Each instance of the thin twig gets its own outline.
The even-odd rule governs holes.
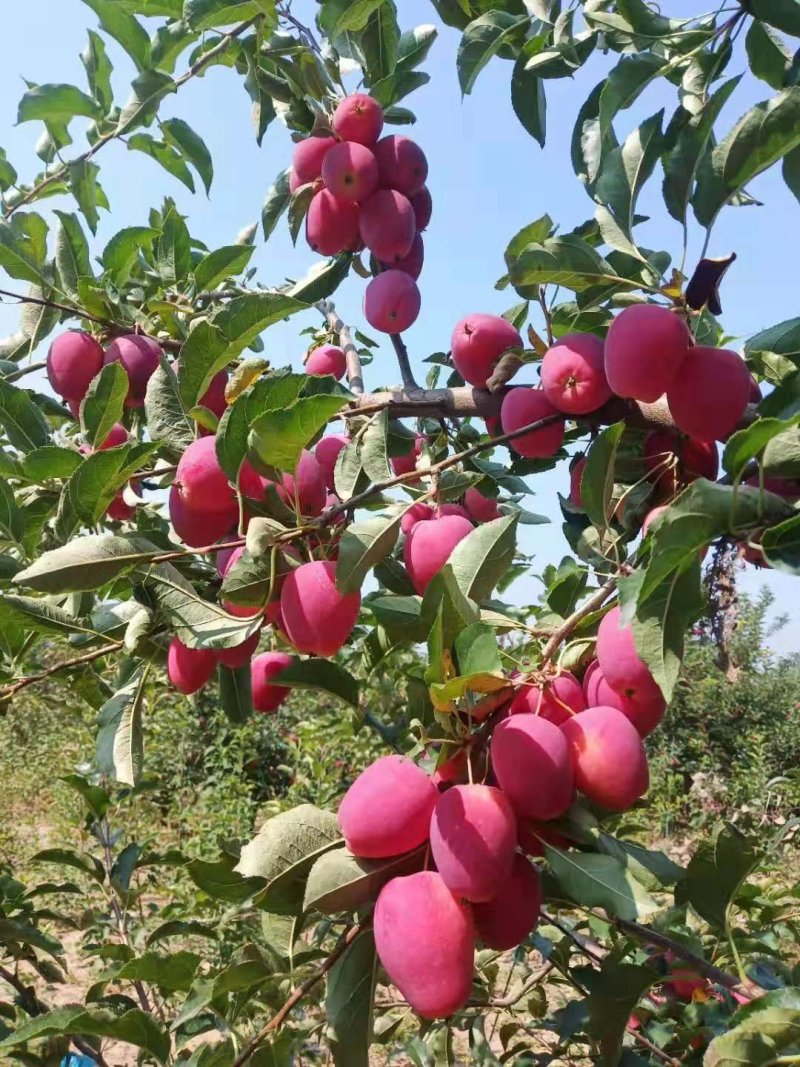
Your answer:
[[[108,320],[101,319],[91,315],[79,307],[69,305],[48,299],[44,299],[0,289],[0,295],[15,299],[21,303],[28,303],[43,307],[56,309],[82,318],[108,328],[115,325]]]
[[[260,1045],[269,1035],[280,1028],[291,1011],[316,984],[328,973],[336,962],[366,927],[362,924],[354,924],[341,938],[333,950],[316,971],[298,986],[280,1009],[258,1033],[244,1045],[231,1067],[240,1067],[249,1061]]]
[[[0,700],[4,701],[9,699],[22,689],[30,685],[43,680],[61,671],[86,664],[113,652],[119,651],[123,646],[123,641],[117,641],[93,650],[80,656],[58,663],[38,673],[24,678],[0,690]]]
[[[555,651],[574,630],[585,617],[599,609],[616,588],[616,578],[611,578],[602,586],[582,605],[573,612],[553,633],[544,648],[539,666],[539,670],[545,666],[552,657]]]

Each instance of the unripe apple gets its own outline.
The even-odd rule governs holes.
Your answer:
[[[400,855],[417,847],[427,840],[432,816],[438,797],[437,789],[430,776],[410,759],[400,755],[386,755],[375,760],[356,778],[339,803],[338,818],[348,849],[356,856],[367,858],[380,858]]]
[[[560,728],[548,720],[534,714],[516,714],[500,722],[494,731],[491,744],[491,761],[498,784],[508,797],[518,816],[544,821],[559,817],[568,809],[573,799],[574,777],[568,744]]]
[[[102,370],[104,353],[102,347],[90,334],[80,331],[69,331],[58,336],[51,345],[47,357],[47,377],[54,391],[77,408],[87,393],[90,382]]]
[[[439,518],[433,518],[429,521],[419,522],[413,526],[408,535],[404,547],[404,561],[410,578],[417,593],[423,595],[433,577],[439,572],[449,558],[456,545],[472,532],[473,526],[469,520],[457,515],[446,516]]]
[[[603,619],[598,630],[597,641],[597,658],[604,676],[609,685],[618,692],[632,697],[641,691],[650,692],[655,684],[652,674],[637,652],[631,626],[620,626],[620,608],[616,605]]]
[[[380,185],[385,188],[397,190],[408,197],[418,193],[423,187],[427,178],[428,166],[426,158],[421,148],[412,139],[399,135],[389,135],[378,141],[373,148],[378,165]]]
[[[330,344],[323,344],[312,351],[305,363],[305,370],[307,374],[314,376],[332,375],[336,380],[340,380],[344,375],[346,370],[346,359],[345,354],[341,348]]]
[[[434,515],[433,508],[423,502],[419,502],[412,505],[402,516],[400,526],[403,534],[408,535],[415,525],[419,522],[431,520]]]
[[[620,711],[630,720],[641,736],[646,736],[658,726],[664,715],[666,708],[666,700],[655,682],[640,684],[632,695],[620,694],[610,686],[605,677],[598,661],[594,659],[584,674],[583,686],[587,707],[604,706],[615,708]]]
[[[322,168],[322,178],[327,189],[338,199],[360,203],[373,194],[378,186],[378,167],[376,159],[370,149],[358,143],[345,141],[336,144],[326,153]]]
[[[232,669],[238,669],[250,663],[259,643],[261,634],[259,630],[241,643],[231,648],[216,650],[216,658],[219,663]]]
[[[336,563],[329,561],[316,561],[303,564],[287,575],[282,588],[280,602],[283,627],[291,643],[298,652],[323,657],[332,657],[345,644],[355,625],[360,609],[361,597],[358,591],[343,595],[336,587]]]
[[[419,314],[421,302],[420,292],[413,278],[400,270],[392,269],[383,272],[372,279],[364,290],[363,307],[365,316],[372,327],[387,334],[398,334],[409,328],[416,320]]]
[[[509,708],[509,714],[529,713],[540,716],[558,725],[574,714],[586,709],[586,703],[581,684],[571,672],[563,671],[556,676],[538,684],[525,685],[519,689]]]
[[[751,378],[745,362],[733,351],[696,345],[690,351],[683,363],[680,371],[668,388],[667,399],[670,411],[677,427],[697,440],[706,441],[724,441],[735,430],[746,410],[750,394]]]
[[[347,97],[339,103],[333,115],[332,124],[334,130],[342,140],[369,146],[376,143],[383,127],[383,110],[376,100],[363,93],[356,93]]]
[[[333,137],[320,137],[310,136],[296,143],[293,151],[292,164],[292,169],[300,184],[305,184],[313,181],[321,176],[323,163],[328,151],[336,145],[338,141]]]
[[[557,409],[568,414],[580,415],[595,411],[609,400],[612,394],[605,375],[603,342],[597,337],[588,333],[574,333],[562,337],[546,352],[541,365],[541,382],[546,396]]]
[[[391,189],[380,189],[362,203],[359,218],[359,230],[361,238],[365,245],[381,262],[394,265],[409,254],[416,232],[413,210],[409,201],[403,194]]]
[[[467,488],[464,498],[465,507],[471,518],[477,523],[488,522],[501,517],[497,501],[495,498],[484,496],[475,486]]]
[[[174,637],[169,644],[167,655],[167,672],[170,683],[180,692],[186,695],[195,693],[208,683],[214,672],[216,665],[216,658],[213,651],[204,649],[192,649],[183,644],[178,637]]]
[[[324,509],[327,493],[324,474],[314,454],[304,449],[301,454],[294,474],[283,474],[281,483],[277,487],[277,494],[290,509],[297,510],[299,505],[298,515],[318,517]]]
[[[127,407],[138,408],[143,406],[148,381],[157,368],[163,352],[157,340],[137,334],[130,334],[116,338],[105,351],[104,364],[119,362],[127,374],[129,387],[125,403]]]
[[[384,264],[386,267],[390,266],[407,274],[415,280],[420,276],[424,261],[424,248],[422,236],[418,232],[413,240],[409,251],[407,255],[391,264]]]
[[[238,505],[234,502],[227,502],[220,511],[205,511],[194,508],[185,501],[177,485],[172,485],[169,492],[168,503],[169,517],[178,538],[188,547],[204,547],[217,541],[231,531],[238,521]],[[209,437],[202,440],[214,440]]]
[[[409,197],[414,211],[417,232],[419,233],[425,230],[429,224],[432,214],[432,198],[427,186],[423,186],[420,190]]]
[[[625,308],[616,316],[609,329],[605,343],[605,367],[608,383],[615,395],[652,403],[667,391],[676,379],[692,344],[692,337],[683,319],[663,306],[651,304],[636,304]]]
[[[509,390],[503,400],[501,408],[501,420],[503,432],[510,433],[547,417],[559,414],[547,398],[542,390],[529,387],[516,387]],[[544,458],[554,455],[559,449],[563,441],[565,426],[563,418],[548,425],[515,438],[509,442],[509,447],[526,458]]]
[[[276,711],[291,692],[291,688],[272,684],[272,680],[284,670],[293,664],[294,660],[290,655],[279,651],[267,651],[254,658],[251,663],[251,685],[253,709],[261,713],[270,713]]]
[[[587,461],[585,457],[580,457],[570,466],[570,486],[569,501],[577,508],[583,510],[583,503],[581,491],[581,486],[583,474]]]
[[[129,435],[125,426],[120,423],[115,423],[111,428],[103,442],[97,446],[97,451],[118,447],[129,442]]]
[[[337,199],[329,190],[322,188],[313,196],[306,217],[306,235],[309,246],[314,250],[325,256],[332,256],[346,250],[355,250],[359,244],[359,208],[356,203]]]
[[[320,439],[313,450],[323,476],[326,486],[330,491],[335,488],[334,474],[336,462],[339,454],[348,442],[348,438],[340,434],[331,434]]]
[[[431,852],[439,874],[452,892],[473,902],[490,901],[499,891],[510,872],[516,845],[516,817],[505,793],[491,785],[455,785],[438,797],[430,824]]]
[[[591,708],[572,717],[560,727],[571,747],[577,788],[592,802],[609,811],[621,811],[626,809],[647,792],[649,781],[647,758],[640,736],[631,722],[618,709],[600,706]]]
[[[467,383],[483,389],[501,355],[510,348],[523,348],[522,338],[514,326],[500,316],[478,313],[464,317],[455,327],[451,339],[451,357],[456,370]]]
[[[542,901],[541,879],[537,870],[523,855],[515,854],[510,874],[500,889],[496,897],[489,901],[473,905],[473,914],[477,936],[486,947],[499,951],[508,951],[523,942],[535,928],[539,920]]]
[[[416,469],[417,460],[421,453],[426,439],[423,435],[417,435],[414,440],[411,448],[409,452],[402,455],[392,457],[390,461],[395,475],[409,474]]]
[[[475,935],[471,910],[451,893],[438,872],[422,871],[403,877],[393,878],[381,889],[375,906],[373,924],[377,954],[390,979],[417,1014],[427,1018],[447,1017],[463,1007],[469,998],[472,986]]]

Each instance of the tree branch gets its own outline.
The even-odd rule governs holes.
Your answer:
[[[333,303],[327,300],[321,300],[315,305],[326,319],[330,328],[338,337],[339,345],[345,353],[346,361],[346,376],[349,387],[352,391],[360,396],[365,392],[359,353],[352,339],[349,326],[347,326],[338,314]]]
[[[16,300],[22,303],[27,303],[59,310],[77,316],[105,327],[113,327],[114,324],[107,320],[101,319],[91,315],[81,308],[46,299],[15,293],[0,288],[0,296],[5,296]]]
[[[404,389],[416,392],[422,392],[416,381],[411,367],[407,348],[401,334],[391,334],[390,339],[396,353],[401,373]]]
[[[230,1067],[240,1067],[249,1061],[260,1045],[270,1034],[280,1028],[291,1011],[303,998],[329,971],[361,932],[366,928],[365,924],[357,923],[346,932],[329,955],[315,972],[300,984],[270,1021],[251,1039],[244,1046]]]
[[[80,656],[58,663],[36,674],[21,679],[7,686],[0,690],[0,701],[5,701],[10,699],[22,689],[30,685],[43,680],[61,671],[65,670],[91,662],[108,654],[117,651],[123,647],[123,641],[117,641],[93,650]]]
[[[553,632],[544,648],[538,669],[544,667],[549,661],[556,650],[574,630],[582,620],[594,611],[599,609],[616,588],[616,578],[611,578],[595,592],[587,601],[578,608]]]
[[[42,190],[54,183],[62,180],[68,175],[70,166],[90,161],[100,149],[110,142],[123,136],[133,125],[142,109],[147,104],[146,100],[125,122],[102,136],[88,150],[72,160],[62,164],[23,194],[13,204],[7,204],[4,214],[6,218],[10,217],[16,210],[38,198]],[[228,33],[223,35],[217,45],[204,54],[173,82],[175,91],[187,82],[202,72],[216,57],[222,53],[240,36],[257,21],[260,16],[256,16],[241,23]]]

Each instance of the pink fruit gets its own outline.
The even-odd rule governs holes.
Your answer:
[[[425,154],[413,140],[399,135],[390,135],[383,138],[375,144],[374,151],[379,170],[380,185],[385,188],[397,190],[407,196],[412,196],[423,188],[429,170]]]
[[[293,664],[294,660],[290,655],[279,651],[269,651],[261,654],[253,659],[251,665],[251,684],[253,707],[257,712],[268,713],[276,711],[292,690],[288,687],[271,684],[272,680],[284,670]]]
[[[177,485],[170,487],[168,502],[170,520],[179,539],[188,547],[204,547],[215,542],[230,532],[238,520],[238,508],[235,502],[226,504],[222,511],[202,511],[191,506],[184,500]],[[213,440],[211,437],[202,440]]]
[[[666,702],[659,688],[655,682],[640,685],[634,694],[630,696],[616,692],[608,683],[600,667],[599,662],[595,660],[591,663],[584,676],[583,687],[588,707],[603,706],[615,708],[624,714],[633,724],[640,736],[646,736],[658,726],[664,715],[666,708]]]
[[[294,474],[283,474],[281,484],[277,486],[278,495],[289,508],[296,510],[299,503],[299,514],[306,516],[318,516],[324,511],[327,492],[324,474],[314,454],[303,449]]]
[[[372,195],[378,187],[378,167],[376,159],[370,149],[355,142],[344,141],[336,144],[326,153],[322,168],[322,178],[327,188],[336,198],[347,201],[361,202]]]
[[[559,414],[550,402],[542,390],[529,387],[516,387],[509,390],[502,402],[501,415],[503,433],[510,433],[545,418]],[[551,424],[512,439],[509,443],[509,447],[526,458],[543,458],[551,456],[557,452],[563,441],[565,426],[563,419],[559,419]]]
[[[467,383],[483,389],[501,355],[510,348],[523,348],[521,335],[511,323],[499,316],[477,313],[463,318],[455,327],[451,339],[451,358],[456,369]]]
[[[471,487],[466,490],[464,498],[465,507],[471,518],[477,523],[488,522],[501,517],[498,504],[496,499],[485,496],[476,487]]]
[[[616,395],[652,403],[668,390],[676,379],[692,343],[691,335],[684,321],[676,314],[661,306],[650,304],[636,304],[625,308],[616,316],[609,329],[605,343],[605,369],[609,386]]]
[[[383,110],[374,99],[365,94],[357,93],[347,97],[339,103],[334,113],[332,123],[333,128],[343,141],[355,142],[361,145],[374,145],[380,135],[383,125]]]
[[[524,856],[516,854],[510,874],[495,899],[472,906],[477,937],[489,948],[499,951],[510,950],[524,941],[537,925],[542,903],[542,892],[539,872]]]
[[[128,521],[132,520],[135,514],[135,507],[127,503],[124,499],[122,489],[116,495],[109,505],[106,511],[107,517],[114,521]]]
[[[170,683],[180,692],[187,695],[195,693],[208,683],[214,672],[216,665],[216,658],[213,651],[204,649],[192,649],[183,644],[178,637],[174,637],[169,644],[167,655],[167,672]]]
[[[413,528],[418,522],[427,521],[433,518],[434,513],[432,508],[427,504],[423,502],[419,502],[412,505],[402,516],[400,525],[403,534],[408,535]]]
[[[99,343],[89,334],[81,331],[69,331],[58,336],[51,345],[47,357],[47,377],[54,391],[72,404],[78,406],[87,393],[90,382],[101,371],[103,364],[103,350]]]
[[[328,151],[338,143],[334,137],[315,137],[311,136],[296,143],[293,151],[292,164],[292,169],[300,184],[305,184],[313,181],[321,176],[323,163]]]
[[[225,599],[222,603],[225,610],[231,615],[242,618],[252,617],[258,614],[261,609],[256,605],[247,605],[235,603]],[[244,545],[235,549],[228,559],[223,574],[223,578],[235,566],[241,557],[245,550]]]
[[[219,663],[231,669],[237,669],[249,664],[258,646],[260,638],[260,629],[244,641],[232,648],[216,650],[216,658]]]
[[[475,937],[471,910],[451,893],[437,872],[423,871],[403,877],[394,878],[381,889],[375,906],[373,924],[377,954],[391,981],[419,1015],[428,1018],[447,1017],[465,1005],[469,998],[472,985]]]
[[[541,382],[546,396],[557,409],[568,414],[583,415],[596,410],[609,400],[612,394],[605,375],[603,342],[596,336],[586,333],[574,333],[563,337],[546,352],[541,365]]]
[[[413,278],[401,270],[392,269],[383,272],[371,280],[365,289],[363,301],[363,308],[365,316],[372,327],[387,334],[398,334],[409,328],[416,320],[419,314],[421,302],[420,292]]]
[[[615,605],[601,621],[597,637],[597,658],[606,681],[616,691],[633,697],[640,691],[650,691],[655,683],[651,673],[637,653],[631,626],[620,627],[620,607]]]
[[[585,457],[582,457],[573,463],[570,469],[570,486],[569,501],[576,507],[582,510],[584,506],[581,493],[581,486],[583,474],[587,462]]]
[[[409,758],[398,755],[387,755],[375,760],[356,778],[340,802],[338,818],[348,849],[357,857],[378,858],[400,855],[417,847],[427,840],[432,814],[438,798],[437,790],[431,778]]]
[[[407,537],[404,547],[404,561],[413,585],[418,595],[423,595],[433,577],[440,571],[449,558],[456,545],[472,532],[473,526],[469,520],[457,515],[452,515],[421,522],[414,525]]]
[[[403,455],[391,457],[391,461],[392,469],[396,475],[408,474],[415,470],[417,460],[421,452],[426,439],[422,435],[417,435],[409,452]]]
[[[222,369],[214,375],[206,391],[200,399],[199,404],[212,412],[219,420],[228,408],[225,393],[229,375],[227,369]]]
[[[359,225],[360,236],[367,248],[382,262],[393,265],[408,255],[415,237],[415,223],[413,210],[409,201],[403,194],[391,189],[380,189],[362,203],[360,212]]]
[[[629,720],[615,708],[599,706],[591,708],[573,717],[560,727],[571,747],[577,787],[589,800],[610,811],[624,811],[646,793],[649,783],[647,759],[640,735]]]
[[[324,657],[334,656],[348,639],[355,625],[360,609],[361,598],[358,591],[342,595],[336,587],[336,564],[330,561],[316,561],[303,564],[287,575],[281,593],[280,605],[284,629],[292,645],[301,653]]]
[[[695,345],[686,357],[678,374],[668,388],[667,399],[670,411],[677,427],[699,441],[723,441],[736,429],[747,407],[751,384],[750,374],[743,360],[734,351]]]
[[[326,485],[328,489],[334,489],[334,475],[335,465],[339,454],[348,442],[348,437],[338,434],[322,437],[315,447],[314,454],[316,458]]]
[[[129,439],[129,435],[127,430],[123,424],[119,423],[115,423],[102,443],[98,446],[98,450],[105,450],[119,446],[128,443]]]
[[[312,350],[305,364],[305,370],[307,374],[314,376],[331,375],[339,381],[344,375],[346,370],[346,359],[345,354],[341,348],[328,344],[324,344]]]
[[[357,204],[337,199],[329,190],[322,188],[313,196],[306,217],[306,235],[309,246],[314,250],[325,256],[332,256],[346,250],[355,250],[359,243],[359,208]]]
[[[222,539],[222,544],[215,554],[215,558],[216,568],[219,576],[223,577],[226,572],[227,564],[236,549],[229,544],[237,539],[232,534]]]
[[[163,353],[160,345],[154,339],[137,334],[131,334],[115,338],[105,351],[104,364],[119,362],[127,374],[129,387],[125,403],[127,407],[138,408],[143,406],[148,381],[158,366]]]
[[[427,186],[423,186],[419,191],[411,195],[410,199],[415,216],[416,228],[418,233],[424,231],[430,223],[432,212],[432,198]]]
[[[559,817],[569,808],[573,797],[573,770],[568,744],[560,728],[542,717],[530,714],[518,714],[501,721],[494,731],[491,744],[492,764],[499,786],[508,796],[518,816],[545,821]]]
[[[290,193],[294,193],[305,184],[303,180],[297,174],[293,167],[289,170],[289,181],[288,181]]]
[[[650,525],[662,514],[669,509],[667,505],[661,505],[650,510],[645,517],[643,521],[641,531],[642,537],[648,536],[647,535]]]
[[[458,516],[471,521],[469,514],[463,506],[455,503],[442,503],[435,508],[433,518],[440,518],[446,516]]]
[[[582,686],[571,672],[564,671],[555,677],[539,685],[526,685],[519,689],[509,709],[509,714],[529,713],[540,716],[558,725],[574,714],[587,708]]]
[[[505,793],[491,785],[455,785],[438,797],[430,824],[430,842],[432,855],[442,879],[452,892],[473,902],[489,901],[497,894],[509,875],[516,846],[516,817]]]
[[[197,439],[190,444],[184,452],[177,466],[174,485],[178,487],[182,501],[194,512],[227,512],[233,507],[238,511],[236,491],[230,483],[217,458],[215,437],[209,436]],[[239,475],[239,485],[244,496],[259,499],[263,494],[264,482],[246,460],[242,465]],[[218,536],[204,543],[212,543]]]
[[[422,269],[424,260],[424,248],[422,236],[418,232],[413,240],[411,247],[407,255],[393,263],[395,269],[404,272],[414,279],[418,279]],[[393,264],[385,264],[385,266],[390,266]]]

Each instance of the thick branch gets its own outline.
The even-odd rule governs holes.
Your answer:
[[[280,1009],[264,1027],[250,1040],[244,1046],[230,1067],[240,1067],[249,1061],[260,1045],[270,1034],[281,1027],[291,1011],[303,998],[330,970],[365,927],[361,924],[355,924],[343,935],[333,950],[316,971],[298,986]]]
[[[316,306],[325,317],[331,330],[338,336],[339,345],[345,353],[346,361],[346,376],[349,387],[352,391],[360,396],[364,393],[364,385],[359,354],[351,336],[350,329],[337,313],[334,305],[331,301],[322,300]]]
[[[8,208],[4,216],[9,217],[21,207],[38,198],[41,191],[52,184],[62,180],[67,176],[71,165],[90,161],[100,149],[110,142],[123,136],[134,124],[143,107],[147,104],[146,100],[130,117],[127,121],[102,136],[85,152],[71,161],[62,164],[40,181],[34,185]],[[204,54],[179,77],[174,82],[175,91],[187,82],[202,72],[214,59],[222,53],[257,20],[257,16],[240,24],[227,34],[223,35],[217,45]]]

